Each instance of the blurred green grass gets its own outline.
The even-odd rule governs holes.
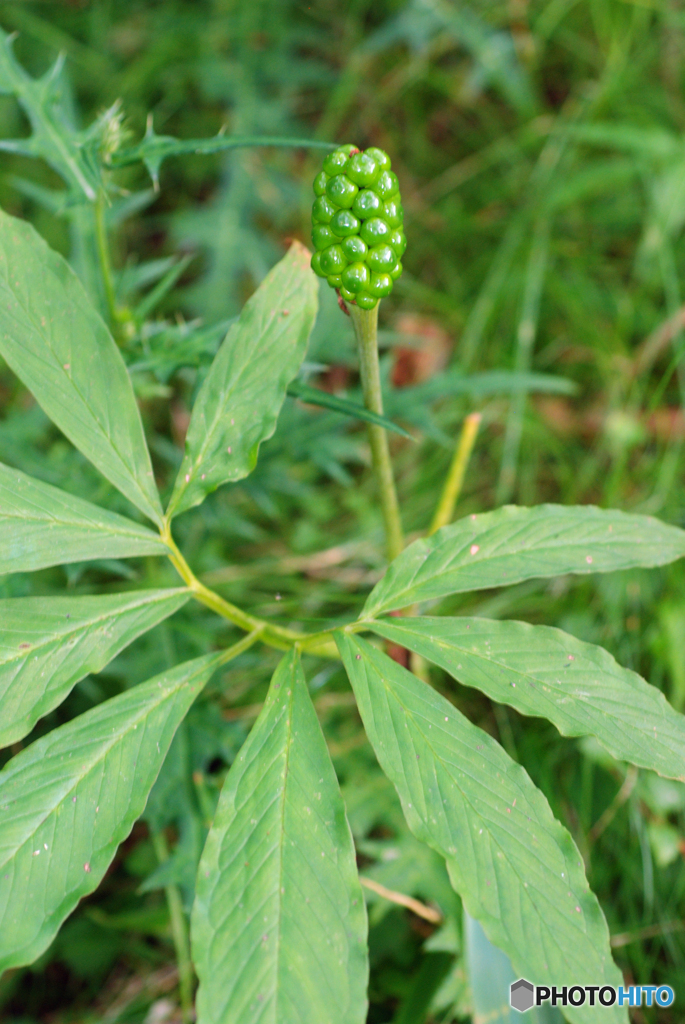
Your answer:
[[[349,0],[164,0],[81,0],[54,2],[5,0],[0,26],[19,33],[14,50],[31,74],[42,74],[60,49],[66,52],[75,123],[84,125],[120,97],[131,136],[139,138],[151,112],[157,132],[185,137],[207,137],[225,124],[230,132],[305,136],[386,148],[402,183],[409,241],[404,276],[382,308],[388,410],[416,434],[419,444],[393,439],[406,527],[419,532],[430,521],[461,422],[474,409],[484,414],[458,513],[486,510],[503,501],[593,503],[650,512],[682,526],[685,520],[683,308],[685,269],[685,11],[676,0]],[[183,253],[193,258],[160,305],[154,326],[131,340],[126,351],[145,410],[158,477],[163,485],[173,479],[188,408],[223,330],[291,236],[308,242],[309,185],[319,158],[299,152],[248,151],[167,161],[157,195],[141,167],[117,172],[116,184],[141,196],[132,214],[114,225],[114,255],[122,296],[151,275],[145,264]],[[310,626],[350,616],[382,569],[380,528],[363,433],[332,413],[314,412],[290,400],[253,476],[180,519],[177,533],[190,561],[232,600],[265,615]],[[685,789],[644,775],[634,779],[594,749],[557,737],[552,727],[497,707],[435,672],[431,679],[524,764],[578,843],[618,944],[616,959],[630,980],[672,984],[680,995],[672,1011],[646,1011],[634,1020],[677,1022],[685,986],[684,911]],[[11,1021],[148,1021],[174,983],[161,892],[136,893],[151,869],[145,826],[139,826],[98,894],[84,904],[40,964],[0,981],[0,1016]],[[544,622],[603,645],[685,708],[685,572],[677,565],[663,571],[531,584],[444,602],[442,609]],[[365,871],[391,887],[444,904],[444,871],[414,847],[348,704],[323,701],[321,707]],[[260,701],[274,661],[250,651],[230,674],[216,681],[178,743],[187,800],[164,813],[188,868],[201,821],[250,719],[238,709]],[[444,1024],[467,1014],[457,908],[444,906],[456,930],[442,946],[407,912],[377,901],[371,904],[372,1024],[400,1020],[432,949],[457,955],[426,1019]],[[120,499],[63,440],[7,372],[0,374],[0,459],[116,509]],[[229,640],[226,624],[193,607],[138,641],[96,679],[86,680],[41,730],[174,663]],[[61,187],[54,173],[26,158],[1,154],[0,204],[32,220],[51,243],[74,259],[99,302],[83,224],[47,209],[38,189]],[[172,570],[142,561],[82,565],[0,581],[2,596],[171,584]],[[356,377],[351,333],[327,288],[309,356],[314,381],[354,393]],[[551,373],[575,383],[576,394],[491,393],[454,387],[454,373]],[[23,135],[28,127],[13,100],[0,95],[0,139]],[[319,663],[308,674],[322,697],[346,694],[341,672]],[[230,743],[216,724],[216,705],[230,717]]]

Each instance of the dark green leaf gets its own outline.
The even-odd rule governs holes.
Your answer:
[[[6,746],[28,734],[38,719],[59,705],[77,682],[89,673],[98,672],[134,639],[173,613],[190,598],[186,589],[137,591],[129,594],[79,597],[29,597],[0,601],[0,746]]]
[[[120,558],[152,554],[163,555],[169,551],[159,536],[141,525],[30,477],[16,470],[0,464],[0,573],[31,571],[53,565],[99,558]]]
[[[288,387],[287,391],[289,395],[309,404],[317,405],[356,419],[372,423],[405,437],[413,440],[412,435],[389,419],[372,411],[357,403],[309,386],[298,381],[293,381]]]
[[[144,808],[147,797],[180,721],[222,657],[215,654],[193,660],[119,695],[43,737],[12,759],[0,774],[0,971],[32,962],[47,948],[65,919],[81,898],[96,889],[116,852]]]
[[[47,414],[84,455],[136,506],[158,524],[161,520],[161,510],[139,412],[124,361],[104,322],[93,308],[84,287],[63,258],[50,249],[30,224],[0,212],[0,354],[32,393]]]
[[[415,541],[391,565],[366,602],[364,615],[368,617],[423,601],[436,599],[449,594],[507,585],[527,579],[570,573],[584,574],[667,564],[685,555],[685,532],[651,517],[586,506],[541,505],[533,508],[506,506],[492,512],[469,516],[436,532],[433,536]]]
[[[156,134],[150,117],[145,136],[142,141],[134,146],[120,149],[111,154],[109,166],[120,167],[141,161],[145,164],[153,181],[157,184],[160,167],[163,161],[169,157],[187,154],[210,154],[237,148],[269,147],[286,148],[316,148],[328,150],[335,148],[333,144],[315,140],[297,139],[266,136],[232,136],[221,133],[213,137],[200,139],[181,139]]]
[[[297,372],[304,357],[317,309],[318,282],[309,264],[309,252],[295,241],[286,255],[270,272],[244,308],[239,318],[230,329],[197,396],[186,439],[186,450],[169,505],[168,515],[175,515],[203,501],[206,495],[224,483],[238,480],[248,475],[255,466],[260,444],[273,434],[287,388]]]
[[[283,658],[274,676],[265,707],[229,773],[199,867],[192,926],[194,958],[200,981],[197,1024],[300,1024],[324,1021],[328,1024],[362,1024],[366,1019],[366,911],[356,868],[353,843],[336,777],[295,651]]]
[[[64,97],[67,86],[62,71],[64,60],[62,55],[43,77],[35,79],[28,75],[16,60],[12,51],[12,38],[0,29],[0,93],[15,95],[30,122],[32,134],[27,138],[0,141],[0,149],[42,158],[70,185],[92,202],[95,198],[100,182],[99,171],[80,146],[81,137],[71,124]]]
[[[382,768],[397,788],[410,830],[445,857],[452,882],[469,913],[480,921],[489,939],[509,956],[516,972],[534,983],[559,986],[573,982],[618,986],[623,978],[611,959],[608,930],[600,907],[588,887],[580,855],[570,835],[554,817],[546,800],[521,767],[512,761],[496,741],[468,721],[447,700],[380,651],[359,638],[335,634],[365,727]],[[627,1011],[618,1007],[594,1009],[589,1006],[565,1009],[569,1022],[588,1024],[599,1019],[627,1024]]]

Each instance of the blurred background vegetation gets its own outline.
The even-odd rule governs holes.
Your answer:
[[[129,146],[143,135],[149,115],[157,132],[192,139],[226,131],[379,145],[388,151],[402,184],[408,241],[404,275],[381,310],[387,411],[415,435],[416,443],[393,437],[405,525],[411,533],[427,528],[465,414],[478,410],[484,417],[457,514],[484,511],[504,502],[592,503],[648,512],[685,526],[685,238],[685,6],[678,0],[4,0],[0,28],[18,33],[13,51],[31,76],[42,76],[61,51],[67,58],[58,78],[63,115],[82,128],[120,98]],[[174,479],[193,396],[230,320],[293,236],[309,243],[310,184],[319,160],[314,151],[259,149],[169,159],[155,192],[142,164],[115,172],[109,217],[120,314],[116,328],[143,410],[160,487]],[[146,811],[96,894],[83,902],[41,961],[0,980],[0,1019],[15,1022],[156,1024],[177,1021],[176,974],[164,889],[172,884],[189,906],[195,866],[223,777],[259,708],[275,660],[272,652],[251,650],[212,683],[178,734]],[[365,433],[355,421],[287,399],[276,436],[263,447],[256,473],[179,519],[177,537],[195,570],[233,602],[280,621],[310,627],[351,616],[383,569],[381,526],[369,473]],[[680,1022],[685,991],[685,787],[621,766],[592,745],[560,738],[549,724],[522,718],[432,670],[431,680],[526,767],[578,844],[608,919],[617,961],[629,981],[673,984],[678,994],[672,1009],[635,1011],[634,1021]],[[478,1011],[478,940],[464,935],[459,904],[438,858],[412,838],[365,739],[346,682],[335,664],[308,662],[308,674],[343,788],[365,876],[439,908],[443,921],[437,926],[370,892],[371,1024],[448,1024]],[[607,648],[685,708],[685,574],[679,565],[662,571],[538,582],[444,601],[440,609],[556,625]],[[90,216],[47,165],[15,152],[0,152],[0,206],[29,220],[69,259],[105,312]],[[130,515],[124,502],[64,440],[6,368],[0,372],[0,461]],[[37,727],[34,736],[176,662],[234,640],[228,623],[193,605],[139,640]],[[0,595],[102,592],[175,583],[172,568],[142,560],[87,563],[0,580]],[[311,384],[358,399],[352,332],[326,286],[305,372]],[[0,95],[0,140],[26,136],[29,126],[13,95]],[[491,1023],[510,1019],[495,1006],[486,1010]]]

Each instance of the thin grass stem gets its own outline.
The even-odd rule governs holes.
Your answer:
[[[179,992],[183,1024],[191,1024],[194,1018],[193,1005],[194,974],[191,957],[188,925],[182,903],[181,895],[177,885],[172,883],[164,887],[170,917],[172,934],[179,976]],[[160,865],[169,860],[169,851],[163,832],[151,831],[151,839],[154,851]]]
[[[466,416],[447,476],[442,494],[434,514],[428,533],[431,535],[439,529],[452,521],[456,504],[460,495],[466,470],[470,459],[482,418],[481,413],[475,412]]]
[[[515,371],[521,375],[530,372],[533,347],[537,331],[540,303],[548,261],[550,226],[550,217],[545,214],[540,216],[535,224],[526,271],[526,280],[521,313],[518,325]],[[507,422],[501,466],[496,495],[496,504],[503,504],[510,500],[514,490],[527,397],[527,391],[521,390],[511,400]]]

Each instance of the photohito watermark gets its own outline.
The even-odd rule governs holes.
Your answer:
[[[577,1007],[585,1005],[610,1007],[614,1005],[634,1007],[645,1006],[669,1007],[674,1001],[674,989],[670,986],[641,985],[621,986],[577,985],[557,987],[537,986],[524,979],[520,979],[510,985],[510,1006],[520,1012],[524,1012],[534,1007],[549,1003],[554,1006],[570,1006]]]

